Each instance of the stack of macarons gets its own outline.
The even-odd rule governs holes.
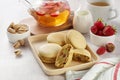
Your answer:
[[[70,30],[66,32],[62,32],[50,33],[47,37],[47,41],[49,42],[45,44],[41,46],[40,45],[39,52],[39,56],[42,61],[46,63],[54,63],[56,67],[60,68],[69,66],[69,65],[72,61],[73,60],[80,62],[87,62],[91,61],[91,56],[90,52],[86,49],[87,44],[85,39],[83,35],[77,31],[75,30]]]

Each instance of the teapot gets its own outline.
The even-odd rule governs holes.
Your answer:
[[[27,0],[25,0],[23,1],[29,5],[29,11],[30,15],[34,17],[34,18],[38,23],[39,24],[44,27],[58,27],[63,24],[66,23],[66,22],[68,19],[70,15],[70,8],[67,0],[38,0],[34,2],[34,3]]]

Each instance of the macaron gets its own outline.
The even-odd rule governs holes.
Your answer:
[[[79,49],[75,49],[73,52],[73,60],[81,62],[87,62],[91,61],[91,55],[89,51],[85,49],[81,49],[83,48]]]
[[[68,31],[68,32],[64,38],[66,39],[64,39],[66,43],[71,44],[72,44],[73,47],[77,49],[81,49],[81,48],[85,49],[87,44],[84,36],[79,32],[75,30],[72,30]]]
[[[57,55],[55,63],[55,66],[59,68],[70,66],[68,65],[71,63],[73,55],[73,51],[72,53],[73,48],[71,44],[67,44],[65,45],[64,45]]]
[[[46,44],[45,44],[39,47],[38,52],[39,50],[39,54],[38,55],[43,62],[46,63],[55,63],[56,57],[58,53],[62,48],[60,45],[53,43],[48,43]]]
[[[56,43],[62,46],[65,44],[64,38],[65,34],[64,32],[58,32],[56,33],[50,33],[47,37],[48,44],[49,43]]]

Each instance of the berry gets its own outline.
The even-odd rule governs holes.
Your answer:
[[[45,12],[43,11],[36,11],[36,14],[42,16],[46,15],[45,14]]]
[[[105,53],[106,49],[104,46],[102,46],[98,48],[96,52],[97,52],[97,54],[101,55]]]
[[[79,79],[74,79],[77,80],[81,80]]]
[[[115,34],[115,29],[111,28],[113,27],[109,25],[107,26],[103,29],[103,34],[106,36],[110,36]]]
[[[97,26],[98,30],[102,30],[104,27],[104,25],[101,19],[98,19],[94,24],[94,26]]]
[[[101,30],[97,32],[97,35],[102,36],[104,36],[103,31],[101,31]]]
[[[56,12],[49,14],[53,17],[57,17],[59,15],[59,11],[56,11]]]
[[[115,47],[116,46],[112,43],[107,43],[106,45],[106,49],[109,53],[110,52],[114,51]]]
[[[91,28],[91,32],[95,34],[96,34],[98,30],[97,27],[98,26],[92,26]]]

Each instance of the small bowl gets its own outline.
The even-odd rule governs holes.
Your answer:
[[[90,30],[90,41],[95,45],[100,46],[104,45],[108,43],[114,43],[115,39],[115,35],[109,36],[100,36],[93,34]]]
[[[10,42],[13,43],[17,42],[19,40],[26,39],[29,35],[30,37],[30,29],[27,29],[29,30],[25,32],[20,34],[18,33],[16,33],[14,34],[7,31],[7,35]],[[29,28],[29,27],[28,26],[28,28]]]

